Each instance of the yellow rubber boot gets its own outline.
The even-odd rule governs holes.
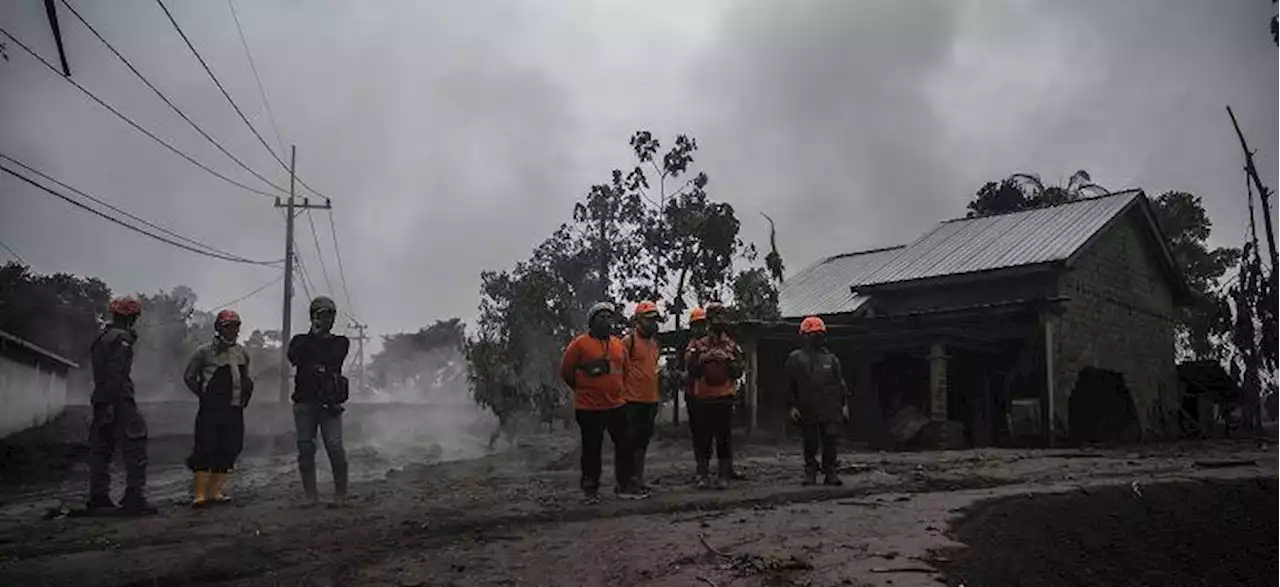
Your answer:
[[[211,474],[206,471],[195,471],[195,496],[192,502],[192,507],[201,507],[207,503],[207,498],[211,480]]]
[[[224,494],[222,490],[224,484],[227,476],[227,473],[210,473],[210,482],[209,495],[211,500],[216,503],[225,503],[230,501],[230,497]]]

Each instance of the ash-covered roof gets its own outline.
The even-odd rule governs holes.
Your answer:
[[[944,221],[912,243],[903,248],[892,259],[850,283],[855,287],[896,283],[1062,261],[1071,257],[1113,220],[1147,197],[1140,192],[1133,191],[1080,200],[1055,206],[1006,214]]]
[[[868,275],[897,254],[904,247],[900,246],[848,253],[826,258],[802,270],[784,282],[779,292],[779,307],[784,318],[801,318],[811,315],[824,315],[850,313],[859,309],[867,300],[866,296],[855,295],[850,289],[850,285]]]

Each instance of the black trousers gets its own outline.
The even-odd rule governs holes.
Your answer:
[[[837,422],[825,422],[821,423],[802,423],[803,449],[806,474],[815,474],[820,470],[817,456],[820,448],[822,457],[821,464],[821,471],[825,474],[834,474],[836,469],[837,451],[842,426]]]
[[[705,472],[701,469],[710,461],[713,450],[717,458],[722,461],[732,459],[731,434],[734,403],[732,398],[699,399],[691,403],[691,420],[694,433],[694,447],[700,473]]]
[[[627,419],[624,405],[608,410],[576,410],[575,415],[581,434],[581,478],[580,485],[584,492],[594,494],[599,490],[602,467],[602,448],[604,435],[607,431],[614,448],[614,466],[615,480],[619,488],[624,488],[630,485],[633,474],[633,454],[627,432]]]
[[[147,426],[133,399],[125,399],[113,402],[94,403],[90,435],[90,501],[102,501],[109,500],[110,484],[110,463],[118,445],[122,454],[126,476],[126,498],[144,498],[148,459],[146,450],[147,440]]]
[[[243,448],[244,432],[243,407],[227,405],[201,404],[196,418],[192,452],[187,461],[187,466],[194,471],[204,471],[216,473],[226,473],[232,469]]]
[[[637,452],[646,451],[654,432],[654,425],[658,408],[658,404],[640,403],[627,403],[624,407],[626,411],[627,421],[627,431],[630,437],[631,448]]]

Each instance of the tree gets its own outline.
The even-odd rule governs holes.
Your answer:
[[[187,399],[191,396],[182,380],[187,361],[199,346],[213,338],[213,316],[206,312],[198,312],[195,307],[198,298],[190,287],[179,285],[166,292],[162,291],[152,295],[143,294],[138,296],[143,308],[143,313],[136,327],[138,335],[133,375],[139,396],[148,400],[165,399]]]
[[[777,245],[776,234],[776,227],[773,219],[761,211],[761,215],[765,217],[769,224],[770,234],[770,253],[766,256],[765,261],[766,267],[774,280],[780,284],[783,283],[785,276],[785,267]]]
[[[460,319],[454,318],[449,320],[440,320],[415,332],[384,335],[382,349],[371,358],[369,369],[374,389],[438,387],[452,383],[463,372],[454,368],[461,366],[466,339],[464,326]],[[429,378],[429,382],[423,382],[422,378]]]
[[[732,286],[734,303],[732,307],[734,318],[739,320],[748,319],[771,321],[781,319],[779,306],[778,291],[766,269],[757,267],[742,271],[735,278]]]
[[[64,273],[45,275],[33,273],[26,264],[11,262],[0,267],[0,329],[87,366],[89,348],[107,319],[111,291],[106,284],[97,278],[76,276]]]
[[[1189,307],[1180,308],[1177,327],[1178,346],[1187,354],[1199,358],[1223,358],[1215,341],[1229,331],[1229,323],[1222,319],[1221,309],[1226,302],[1216,285],[1229,268],[1235,265],[1239,257],[1239,251],[1231,248],[1208,248],[1207,242],[1212,226],[1199,198],[1186,192],[1169,191],[1153,200],[1158,223],[1192,292],[1192,302]],[[1059,204],[1110,192],[1094,182],[1085,170],[1075,172],[1064,186],[1045,185],[1037,175],[1024,173],[1014,174],[1003,180],[985,184],[968,204],[968,217],[974,217],[1013,212]]]

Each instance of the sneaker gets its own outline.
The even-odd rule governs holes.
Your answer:
[[[711,481],[709,475],[699,475],[695,483],[696,488],[700,490],[704,490],[711,487]]]
[[[728,480],[723,477],[718,477],[714,479],[713,485],[713,489],[720,490],[724,490],[728,488]]]
[[[625,500],[640,500],[647,499],[650,495],[650,494],[633,487],[626,487],[628,488],[615,489],[615,495],[619,498]]]

